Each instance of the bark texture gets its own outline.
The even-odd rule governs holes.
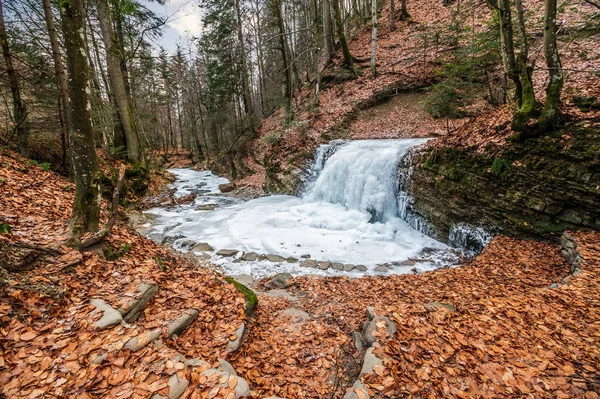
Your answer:
[[[353,60],[349,49],[344,30],[344,27],[341,15],[341,11],[340,7],[339,0],[332,0],[333,7],[335,15],[336,26],[339,39],[344,59],[343,65],[348,68],[353,70]]]
[[[543,130],[548,130],[554,128],[560,116],[559,111],[560,99],[564,80],[560,58],[557,46],[556,36],[557,32],[556,16],[557,12],[557,0],[545,0],[545,16],[544,39],[544,49],[547,67],[548,68],[550,80],[546,90],[546,102],[541,116],[538,122],[538,126]]]

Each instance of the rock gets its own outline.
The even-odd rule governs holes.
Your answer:
[[[452,313],[456,312],[456,308],[454,304],[450,302],[446,303],[436,302],[433,302],[425,304],[425,307],[431,310],[440,309],[438,308],[443,308],[447,310]]]
[[[95,312],[99,311],[103,312],[103,316],[99,320],[94,323],[94,326],[100,330],[108,328],[120,323],[123,319],[121,313],[113,308],[109,305],[103,300],[99,299],[91,299],[90,303],[97,308],[92,314],[97,313]]]
[[[348,272],[352,271],[355,267],[353,264],[345,264],[343,268],[344,271]]]
[[[361,374],[367,374],[372,372],[376,366],[383,366],[382,360],[377,357],[373,352],[374,348],[372,346],[366,350],[365,355],[363,359],[363,365],[361,370]]]
[[[409,259],[407,260],[406,260],[402,262],[401,261],[401,265],[406,266],[413,266],[417,263],[414,261]]]
[[[374,333],[379,329],[378,324],[381,326],[382,322],[386,325],[385,330],[389,336],[393,336],[397,331],[395,324],[388,317],[382,316],[375,316],[368,324],[364,335],[367,346],[371,346],[379,338]]]
[[[367,307],[365,313],[366,311],[366,315],[369,321],[373,320],[376,316],[375,312],[374,307]]]
[[[226,277],[225,280],[227,282],[233,284],[237,291],[243,294],[246,302],[245,311],[246,315],[250,315],[258,304],[258,300],[257,296],[254,291],[243,284],[230,277]]]
[[[385,266],[379,265],[374,268],[375,273],[376,272],[388,272],[388,270]]]
[[[355,269],[359,271],[364,272],[368,270],[366,266],[362,265],[357,265],[356,264]]]
[[[242,274],[234,277],[235,280],[242,284],[246,286],[250,286],[254,281],[253,277],[250,275],[246,274]]]
[[[207,254],[204,254],[196,256],[196,258],[202,261],[206,261],[211,259],[211,255]]]
[[[559,288],[559,285],[556,283],[552,283],[550,287],[550,288],[554,289]]]
[[[210,211],[215,210],[218,206],[218,204],[212,203],[207,203],[209,204],[204,204],[199,206],[195,208],[195,210],[200,211]]]
[[[282,289],[287,288],[293,284],[293,276],[289,273],[280,273],[273,277],[270,282],[269,281],[270,285],[276,288]]]
[[[226,372],[232,375],[237,376],[237,374],[235,370],[231,364],[225,360],[218,357],[217,362],[218,360],[219,365],[218,369],[222,371]]]
[[[168,328],[168,337],[171,338],[175,335],[179,336],[194,320],[198,317],[199,313],[196,309],[189,309],[184,312],[184,314],[170,324]]]
[[[202,367],[209,366],[210,368],[210,364],[207,362],[203,360],[199,359],[186,359],[185,361],[184,359],[184,364],[189,367]]]
[[[160,334],[160,330],[155,330],[147,332],[141,334],[128,340],[123,347],[124,349],[128,349],[134,352],[138,351],[146,346],[151,342],[159,338]]]
[[[236,375],[223,370],[213,369],[205,370],[202,374],[209,378],[212,375],[217,374],[220,376],[216,381],[224,381],[217,386],[228,386],[230,378],[236,379],[236,383],[234,389],[236,398],[247,397],[251,392],[247,383],[244,379]]]
[[[194,245],[192,249],[193,252],[213,252],[214,250],[214,248],[207,243],[199,243],[195,245]]]
[[[370,396],[368,392],[362,383],[359,378],[345,395],[342,399],[370,399]],[[360,397],[359,395],[357,392],[360,392]]]
[[[311,257],[311,255],[309,254],[308,254],[301,255],[301,258],[306,259],[310,259]]]
[[[316,268],[318,266],[318,262],[315,260],[305,260],[299,265],[302,267]]]
[[[363,350],[364,350],[363,337],[361,333],[357,331],[356,331],[354,332],[353,332],[352,336],[355,346],[356,350],[357,348],[358,353],[362,354]]]
[[[284,314],[291,317],[292,319],[292,323],[301,323],[311,318],[311,316],[306,312],[296,308],[289,308],[285,310],[284,309],[283,314]]]
[[[272,290],[265,293],[263,294],[270,297],[275,298],[282,297],[290,301],[297,301],[299,300],[295,297],[291,295],[285,290],[281,289],[282,290]]]
[[[139,287],[140,294],[139,299],[133,300],[123,308],[119,309],[119,310],[123,316],[123,320],[129,323],[131,323],[137,319],[144,309],[145,305],[149,302],[158,291],[158,285],[154,283],[150,284],[142,283]]]
[[[297,263],[298,261],[298,259],[293,257],[289,257],[285,259],[287,263]]]
[[[249,253],[244,253],[244,254],[241,258],[242,260],[247,261],[256,261],[258,258],[258,254],[254,252],[247,252]]]
[[[222,249],[217,252],[216,251],[216,255],[224,257],[232,257],[238,253],[239,252],[238,250],[230,249]]]
[[[185,391],[189,385],[189,381],[185,379],[180,377],[176,373],[169,378],[168,384],[170,389],[169,390],[168,399],[178,399]]]
[[[237,328],[235,332],[236,336],[236,339],[232,340],[230,340],[227,346],[228,352],[233,352],[237,351],[240,347],[242,343],[244,331],[245,331],[245,324],[241,322],[241,325]]]
[[[218,187],[219,191],[223,193],[227,193],[232,191],[235,190],[236,187],[234,183],[228,183],[224,184],[220,184]]]
[[[93,364],[100,364],[108,358],[109,354],[107,351],[106,353],[99,355],[98,355],[90,362]]]
[[[322,270],[326,270],[330,268],[331,266],[331,262],[329,261],[320,261],[322,262],[318,262],[318,268]]]
[[[331,265],[332,269],[340,271],[342,271],[344,267],[345,266],[341,263],[337,262],[333,262]]]
[[[285,260],[285,258],[281,256],[273,254],[267,254],[266,257],[268,261],[273,262],[284,262]]]

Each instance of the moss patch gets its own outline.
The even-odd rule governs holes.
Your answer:
[[[225,277],[225,280],[229,283],[233,284],[237,290],[239,292],[243,294],[245,298],[246,304],[245,311],[246,315],[250,315],[256,307],[258,303],[258,299],[256,295],[253,290],[235,280],[234,278],[230,277]]]

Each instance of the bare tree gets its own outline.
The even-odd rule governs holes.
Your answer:
[[[541,116],[538,122],[538,126],[543,130],[547,130],[553,128],[559,119],[559,107],[561,100],[561,94],[564,80],[559,52],[558,51],[556,38],[557,34],[556,13],[557,15],[557,0],[545,0],[545,15],[544,38],[544,51],[550,80],[546,90],[546,102]]]
[[[372,24],[371,57],[371,74],[373,79],[377,78],[376,57],[377,35],[377,0],[372,0]]]

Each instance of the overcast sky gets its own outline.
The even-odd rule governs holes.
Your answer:
[[[141,3],[153,11],[161,18],[168,18],[167,26],[163,28],[163,38],[158,40],[158,44],[163,46],[169,53],[174,53],[176,48],[177,42],[187,48],[191,38],[200,36],[202,29],[202,14],[200,9],[198,0],[169,0],[163,5],[147,0],[141,0]]]

